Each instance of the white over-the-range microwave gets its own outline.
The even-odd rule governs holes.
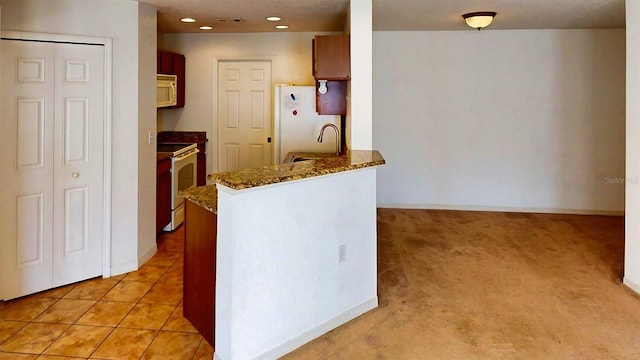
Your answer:
[[[177,76],[173,75],[157,74],[156,86],[157,90],[157,108],[176,106],[177,104]]]

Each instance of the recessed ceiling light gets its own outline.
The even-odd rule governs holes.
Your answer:
[[[192,18],[181,18],[183,19],[179,19],[183,22],[187,23],[191,23],[196,22],[196,20]]]
[[[275,28],[280,29],[286,29],[290,28],[286,25],[278,25],[276,26],[275,27]]]
[[[271,16],[266,18],[267,21],[271,21],[276,22],[274,21],[279,21],[282,19],[279,17],[275,16]]]
[[[202,30],[211,30],[214,29],[210,26],[200,26],[199,28]]]

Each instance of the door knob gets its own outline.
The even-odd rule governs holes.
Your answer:
[[[74,179],[78,178],[80,174],[78,172],[74,172],[73,171],[72,176]]]

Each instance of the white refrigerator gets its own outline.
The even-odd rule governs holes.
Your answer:
[[[315,86],[301,86],[275,85],[274,94],[274,130],[275,164],[280,164],[289,152],[334,152],[336,148],[335,135],[332,129],[327,129],[322,143],[316,142],[322,126],[327,123],[331,123],[340,128],[340,115],[317,115],[315,105]]]

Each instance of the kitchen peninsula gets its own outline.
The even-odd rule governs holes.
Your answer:
[[[353,151],[345,155],[210,175],[209,180],[217,183],[186,191],[184,308],[186,316],[198,329],[215,346],[215,359],[224,360],[258,358],[276,358],[377,306],[376,259],[376,167],[386,162],[378,151]]]

